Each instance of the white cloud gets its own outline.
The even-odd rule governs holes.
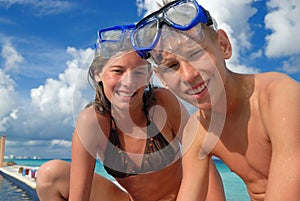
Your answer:
[[[67,147],[67,148],[71,147],[72,143],[71,141],[62,140],[58,139],[54,139],[50,141],[51,145],[52,146],[56,146]]]
[[[4,42],[3,47],[1,52],[1,56],[3,57],[5,61],[4,68],[5,71],[17,71],[18,69],[18,65],[25,61],[24,60],[24,59],[20,53],[14,48],[10,42]]]
[[[5,132],[10,142],[8,146],[8,154],[14,154],[21,155],[26,153],[30,154],[29,150],[25,151],[15,144],[21,144],[26,147],[32,149],[36,148],[41,153],[45,156],[55,155],[60,156],[66,155],[63,150],[70,149],[72,136],[77,114],[89,102],[94,98],[94,92],[88,83],[87,78],[87,70],[95,52],[90,49],[82,50],[78,50],[74,48],[69,48],[65,51],[72,57],[66,63],[64,72],[58,75],[58,78],[48,78],[43,85],[31,90],[30,96],[31,100],[27,101],[23,101],[16,95],[14,87],[15,83],[9,76],[0,71],[0,95],[5,101],[1,102],[0,107],[0,132]],[[31,153],[36,152],[36,150],[31,150]],[[51,141],[48,139],[56,139]],[[17,105],[16,100],[19,100]]]
[[[94,52],[90,49],[84,50],[77,50],[74,48],[68,48],[67,51],[73,58],[72,60],[67,62],[67,68],[63,73],[59,74],[58,79],[51,78],[47,79],[45,84],[31,90],[31,95],[32,103],[33,107],[37,108],[38,112],[43,113],[43,116],[47,116],[51,117],[56,116],[66,116],[65,122],[69,122],[69,118],[72,114],[74,108],[82,109],[83,107],[88,101],[87,99],[83,98],[82,94],[82,90],[86,89],[89,85],[87,83],[87,67],[89,66],[91,59]]]
[[[136,4],[138,9],[138,15],[140,15],[144,13],[145,13],[145,16],[159,9],[160,8],[159,4],[162,5],[163,1],[166,2],[173,1],[171,0],[136,0]]]
[[[60,0],[1,0],[0,2],[0,6],[8,8],[16,4],[19,5],[28,5],[35,9],[34,10],[36,15],[47,15],[58,14],[69,10],[73,8],[74,6],[73,2],[66,1]]]
[[[90,49],[84,50],[77,50],[74,48],[68,48],[67,51],[73,58],[72,60],[67,62],[67,68],[63,73],[59,74],[58,79],[48,78],[45,83],[37,88],[31,90],[31,98],[32,102],[31,104],[37,116],[44,119],[47,118],[53,119],[56,123],[60,121],[60,124],[65,125],[73,126],[74,122],[79,111],[90,101],[89,97],[85,97],[86,94],[84,90],[90,89],[87,80],[87,67],[90,62],[91,56],[94,52]],[[42,122],[46,123],[45,121]]]
[[[0,98],[1,96],[0,105],[0,132],[6,132],[9,127],[9,123],[10,121],[18,118],[18,114],[17,103],[18,98],[17,93],[15,89],[16,84],[8,73],[11,71],[16,71],[19,63],[23,62],[23,58],[15,49],[10,42],[8,38],[0,34],[0,43],[2,47],[0,58],[0,60],[3,60],[3,66],[0,66]]]
[[[266,16],[265,19],[266,28],[271,30],[271,34],[266,36],[267,45],[266,50],[266,55],[270,57],[274,57],[289,56],[295,54],[299,55],[300,49],[300,39],[299,35],[300,31],[300,1],[298,0],[285,1],[279,0],[270,0],[267,4],[270,11]]]
[[[254,67],[251,67],[240,64],[232,64],[234,65],[229,65],[232,71],[243,74],[247,73],[246,74],[250,73],[249,74],[259,73],[260,71],[260,70]]]
[[[18,140],[12,141],[8,140],[7,143],[8,145],[13,146],[36,146],[36,147],[48,145],[51,146],[57,146],[57,145],[65,147],[71,147],[71,141],[55,139],[51,140],[46,140],[48,141],[40,140],[36,140],[20,141],[16,141]]]
[[[57,139],[51,140],[30,140],[26,141],[22,140],[9,140],[7,136],[6,142],[5,153],[6,156],[12,155],[23,156],[36,156],[46,158],[58,158],[56,157],[65,158],[71,158],[71,150],[72,142],[70,141]]]
[[[258,52],[253,52],[250,57],[252,58],[250,59],[255,59],[261,57],[263,55],[263,51],[261,50],[256,51]]]
[[[17,98],[17,94],[14,87],[15,86],[15,82],[11,79],[9,75],[5,74],[0,67],[0,98],[1,96],[0,105],[0,132],[4,132],[7,130],[9,121],[17,118],[17,108],[16,110],[17,105],[16,102]]]
[[[1,17],[0,18],[0,24],[11,25],[15,24],[12,20],[7,18]]]
[[[295,74],[298,73],[299,75],[300,71],[300,56],[291,56],[288,61],[283,62],[283,65],[282,70],[287,73]]]

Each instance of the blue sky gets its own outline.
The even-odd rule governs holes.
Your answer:
[[[86,80],[86,70],[93,53],[93,46],[97,36],[98,29],[116,25],[133,23],[140,19],[147,13],[157,9],[156,0],[88,0],[77,1],[65,0],[0,0],[0,134],[6,134],[7,140],[5,152],[6,155],[14,154],[22,156],[34,156],[67,158],[71,157],[71,141],[74,123],[76,116],[82,107],[93,98],[93,92]],[[271,71],[284,72],[300,82],[300,22],[300,2],[295,0],[288,1],[276,0],[245,0],[241,1],[231,0],[198,0],[202,5],[207,8],[217,21],[220,28],[224,29],[228,33],[234,48],[234,55],[228,62],[228,66],[231,70],[242,73],[253,73]]]

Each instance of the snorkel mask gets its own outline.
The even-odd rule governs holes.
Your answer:
[[[173,30],[181,31],[182,33],[191,29],[200,23],[202,23],[208,26],[214,26],[214,29],[217,29],[216,24],[213,19],[210,15],[208,11],[198,4],[196,0],[177,0],[179,1],[174,1],[166,5],[157,11],[147,16],[137,23],[131,35],[131,42],[133,47],[142,58],[147,59],[150,57],[149,51],[153,50],[156,46],[163,32],[163,28],[166,27],[173,28]],[[168,26],[162,26],[166,24]]]
[[[94,58],[96,58],[101,55],[101,57],[109,59],[112,56],[118,54],[118,52],[127,51],[132,48],[129,38],[131,33],[134,28],[135,24],[129,24],[131,25],[115,26],[99,30],[98,33],[98,37],[97,41],[95,45],[95,49],[96,49]]]

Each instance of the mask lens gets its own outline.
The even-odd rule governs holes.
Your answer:
[[[185,26],[189,25],[196,16],[197,14],[197,8],[194,2],[185,2],[187,3],[182,3],[169,8],[165,13],[165,18],[172,23],[181,26]]]
[[[134,46],[138,48],[148,48],[152,46],[156,39],[158,28],[158,22],[157,20],[153,20],[147,22],[143,25],[137,28],[133,33]]]
[[[116,41],[116,42],[121,40],[122,35],[123,31],[121,29],[117,29],[115,30],[110,30],[102,32],[100,32],[100,39],[103,40],[112,41]]]

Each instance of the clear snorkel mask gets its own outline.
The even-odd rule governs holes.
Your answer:
[[[115,26],[99,30],[98,32],[98,36],[97,40],[95,44],[95,51],[93,60],[89,70],[89,76],[92,80],[96,81],[94,73],[96,69],[96,71],[101,74],[105,71],[110,64],[123,55],[133,52],[136,53],[131,44],[130,39],[130,35],[134,27],[134,24],[129,24],[131,25]]]
[[[94,58],[96,59],[99,55],[103,58],[108,59],[113,56],[118,54],[119,53],[132,49],[132,47],[130,43],[130,35],[135,25],[134,24],[130,24],[130,25],[119,26],[115,26],[108,28],[102,29],[98,31],[98,38],[95,45],[95,54]]]

